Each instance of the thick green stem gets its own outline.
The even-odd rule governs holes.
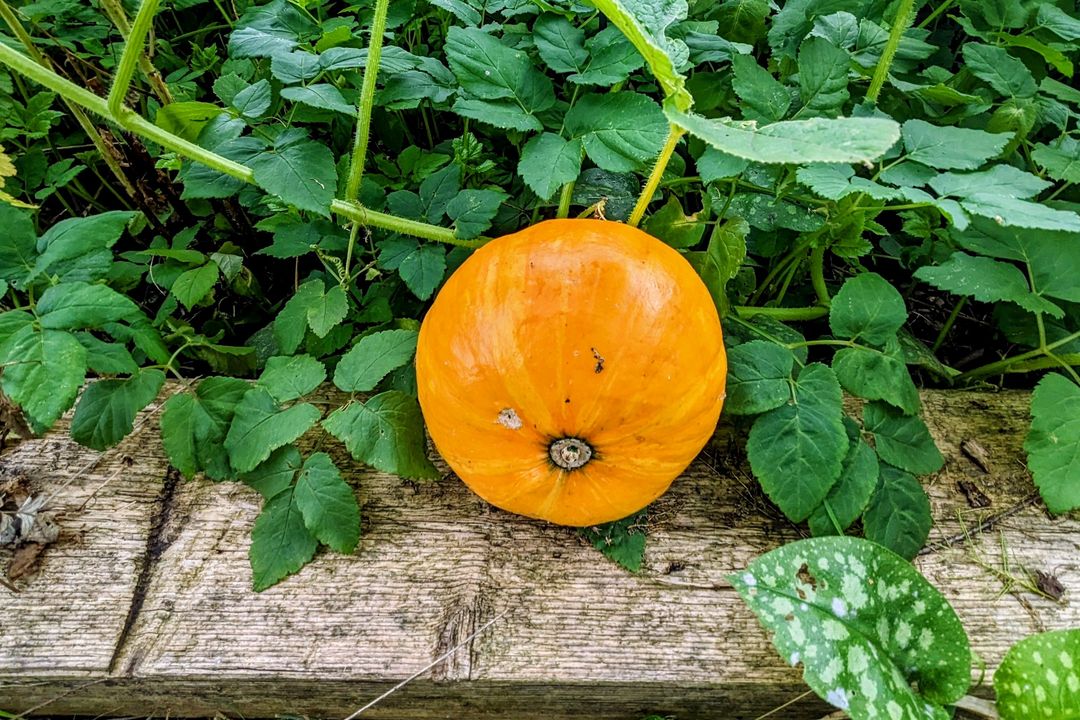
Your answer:
[[[563,186],[561,192],[556,217],[562,219],[568,217],[575,183],[575,181],[570,181]]]
[[[172,95],[157,69],[150,60],[149,54],[141,48],[138,57],[138,66],[153,89],[155,94],[162,104],[170,104],[173,100]],[[128,41],[131,35],[131,24],[119,0],[101,0],[102,7],[115,25],[124,39]]]
[[[0,43],[0,62],[71,101],[116,124],[157,143],[171,151],[250,184],[256,184],[253,171],[249,168],[165,131],[124,107],[120,117],[112,113],[106,100],[44,68],[26,56]],[[357,203],[335,198],[331,203],[330,210],[351,220],[400,233],[465,247],[478,247],[486,242],[486,237],[467,241],[456,238],[452,229],[406,219],[365,208]]]
[[[882,89],[904,33],[913,19],[914,0],[900,0],[888,40],[876,68],[865,98],[875,104]]]
[[[744,318],[750,318],[758,315],[781,321],[809,321],[823,317],[829,313],[828,308],[818,306],[793,308],[785,307],[768,307],[734,306],[733,309],[738,316]]]
[[[1047,352],[1074,341],[1080,338],[1080,330],[1056,341],[1047,344],[1043,347],[997,361],[963,373],[957,377],[957,381],[975,379],[992,375],[1011,372],[1024,372],[1051,366],[1028,362],[1036,358],[1042,358],[1046,356]],[[1073,354],[1056,356],[1060,358],[1073,358]]]
[[[137,197],[137,192],[124,172],[116,158],[104,142],[98,130],[80,107],[67,98],[62,97],[66,106],[95,147],[104,162],[129,197],[133,199]],[[27,52],[42,68],[51,71],[52,65],[46,56],[40,52],[14,12],[4,0],[0,0],[0,16],[24,46]]]
[[[684,131],[674,125],[670,125],[666,142],[627,222],[632,227],[638,226],[659,184],[669,161]]]
[[[367,61],[364,71],[361,94],[359,104],[357,125],[345,194],[345,200],[352,201],[358,197],[363,174],[370,132],[370,122],[385,30],[389,0],[376,0],[370,38]]]
[[[811,281],[817,297],[820,304],[826,307],[830,306],[831,300],[824,278],[824,260],[825,246],[822,244],[812,249],[810,257],[810,265]]]
[[[967,301],[967,297],[961,297],[954,307],[940,331],[931,348],[932,353],[936,353],[943,344],[945,339],[965,305]]]
[[[121,58],[114,76],[113,83],[108,96],[108,107],[113,117],[119,117],[129,110],[123,105],[126,95],[143,50],[160,0],[143,0],[127,38]]]

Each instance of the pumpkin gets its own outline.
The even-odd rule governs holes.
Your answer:
[[[419,398],[432,441],[447,463],[474,492],[493,505],[512,512],[565,525],[587,526],[620,519],[642,509],[665,491],[708,441],[718,420],[724,396],[726,359],[718,315],[711,295],[691,266],[675,249],[626,224],[597,220],[550,220],[487,243],[470,256],[445,283],[422,323],[415,358]]]

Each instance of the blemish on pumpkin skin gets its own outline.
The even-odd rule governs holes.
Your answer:
[[[511,430],[519,430],[523,425],[522,421],[516,412],[513,408],[505,408],[498,413],[497,422],[504,427]]]
[[[590,349],[596,362],[594,370],[596,374],[603,372],[605,359],[598,351],[595,347]]]

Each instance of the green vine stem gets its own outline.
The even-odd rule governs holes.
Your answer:
[[[1080,330],[1056,341],[1046,344],[1042,347],[1014,356],[997,361],[963,373],[956,378],[959,381],[976,379],[1002,373],[1017,372],[1023,372],[1061,365],[1060,363],[1044,364],[1029,362],[1037,358],[1045,357],[1057,348],[1074,341],[1080,339]],[[1076,354],[1055,356],[1055,357],[1072,359]]]
[[[895,15],[888,40],[876,68],[865,98],[875,104],[882,89],[904,33],[913,19],[914,0],[900,0]]]
[[[967,297],[961,297],[953,308],[942,327],[931,348],[931,353],[936,353],[941,347],[960,313],[967,303]]]
[[[574,188],[575,186],[575,181],[570,181],[563,186],[560,195],[556,218],[562,219],[568,217]]]
[[[359,102],[357,125],[344,200],[353,201],[357,199],[361,185],[370,133],[370,119],[373,106],[377,75],[381,59],[381,51],[388,12],[389,0],[376,0],[372,23],[367,62],[364,71],[361,94]]]
[[[124,104],[127,92],[142,53],[160,0],[143,0],[127,38],[121,58],[114,76],[113,83],[108,96],[108,108],[114,117],[118,117],[131,111]]]
[[[66,97],[61,98],[77,122],[92,142],[104,162],[129,197],[135,199],[138,195],[136,190],[124,172],[116,158],[103,140],[98,130],[81,108]],[[48,58],[40,52],[14,12],[4,0],[0,0],[0,15],[16,37],[24,46],[28,54],[44,69],[52,72],[52,65]]]
[[[733,309],[740,318],[748,319],[758,315],[780,321],[808,321],[818,319],[828,314],[828,308],[818,306],[793,308],[783,307],[734,306]]]
[[[632,227],[638,226],[659,185],[664,172],[677,145],[685,131],[670,124],[668,136],[649,177],[631,213],[627,222]]]
[[[172,95],[157,69],[153,64],[148,53],[140,51],[138,58],[138,64],[140,69],[153,89],[154,93],[163,105],[170,104],[173,100]],[[119,0],[101,0],[102,7],[115,25],[126,42],[131,35],[131,24]]]
[[[256,185],[253,170],[163,130],[126,107],[119,116],[111,111],[105,99],[43,67],[24,55],[0,43],[0,62],[26,77],[57,93],[68,100],[171,151],[250,184]],[[452,229],[406,219],[369,209],[350,201],[336,199],[331,202],[330,210],[350,220],[404,234],[463,247],[478,247],[486,242],[486,238],[463,240],[456,238]]]
[[[810,265],[811,281],[817,297],[820,304],[826,307],[830,306],[831,300],[824,278],[824,261],[825,245],[821,244],[812,249],[810,257]]]

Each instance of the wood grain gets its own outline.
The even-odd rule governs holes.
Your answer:
[[[450,650],[451,656],[361,717],[384,718],[459,718],[463,717],[635,719],[653,712],[691,718],[752,718],[805,692],[799,673],[776,656],[765,633],[724,580],[759,554],[802,535],[764,499],[745,466],[738,431],[726,426],[651,513],[649,545],[642,573],[632,576],[605,561],[572,531],[492,510],[449,474],[440,482],[419,485],[363,468],[317,434],[305,440],[330,452],[356,486],[362,507],[363,541],[355,557],[324,554],[298,575],[259,595],[250,592],[249,533],[261,501],[243,485],[182,481],[168,468],[152,421],[57,495],[65,537],[45,553],[41,570],[15,596],[0,588],[0,708],[18,713],[52,700],[37,712],[81,714],[268,717],[281,713],[343,717]],[[1080,626],[1080,611],[1071,599],[1080,585],[1080,521],[1050,517],[1036,498],[1022,459],[1029,395],[924,392],[925,415],[948,464],[927,482],[937,523],[918,566],[952,601],[988,671],[980,695],[1008,646],[1032,631]],[[0,471],[25,473],[45,492],[99,456],[68,441],[62,427],[47,438],[25,442],[0,457]],[[989,567],[1002,567],[1004,553],[1012,573],[1040,570],[1054,574],[1067,590],[1061,604],[1006,585]],[[776,717],[820,718],[829,708],[807,697]],[[975,484],[990,501],[989,507],[972,508],[959,481]],[[985,447],[987,473],[960,448],[971,439]],[[473,631],[495,616],[497,621],[476,639],[463,643]]]

